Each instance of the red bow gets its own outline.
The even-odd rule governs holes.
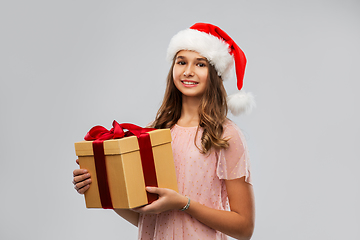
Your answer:
[[[127,123],[120,124],[116,121],[114,120],[112,126],[113,124],[113,128],[110,129],[110,131],[105,128],[102,126],[96,126],[90,129],[90,130],[86,135],[84,138],[86,141],[101,140],[105,140],[122,138],[128,136],[134,135],[138,137],[138,138],[143,134],[157,129],[153,128],[143,128],[139,126],[133,124]],[[128,132],[124,132],[123,129],[128,129],[129,131]]]

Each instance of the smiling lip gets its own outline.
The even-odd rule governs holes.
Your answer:
[[[198,84],[198,82],[190,80],[181,80],[182,84],[186,87],[196,87]]]

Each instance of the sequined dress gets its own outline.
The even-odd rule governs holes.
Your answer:
[[[197,127],[183,127],[176,125],[171,129],[173,153],[178,183],[179,192],[183,195],[187,196],[191,199],[211,208],[222,210],[229,210],[229,206],[224,179],[234,179],[244,177],[246,182],[251,183],[249,159],[248,151],[243,134],[234,123],[229,120],[224,124],[224,131],[223,136],[229,139],[229,148],[216,151],[211,151],[211,153],[206,155],[200,153],[199,149],[194,144],[195,137],[197,146],[201,146],[201,136],[203,131],[201,128],[196,136]],[[145,240],[191,240],[195,239],[208,240],[210,239],[223,240],[227,239],[227,235],[208,227],[186,213],[178,210],[172,210],[157,214],[140,214],[139,223],[139,235],[138,239]]]

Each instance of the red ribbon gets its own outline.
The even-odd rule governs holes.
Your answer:
[[[105,140],[121,138],[134,135],[138,138],[139,146],[145,184],[147,186],[158,186],[157,181],[154,160],[149,132],[155,130],[154,128],[143,128],[133,124],[124,123],[120,124],[114,120],[113,123],[113,127],[110,131],[101,126],[95,126],[87,133],[84,139],[88,141],[94,140],[93,144],[93,148],[96,172],[98,183],[100,199],[103,208],[108,209],[113,209],[109,188],[107,175],[105,158],[103,144]],[[156,194],[147,193],[148,203],[155,201],[158,197]],[[123,129],[130,130],[124,133]]]

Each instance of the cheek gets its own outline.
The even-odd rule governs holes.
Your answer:
[[[180,81],[183,75],[184,71],[181,67],[176,67],[176,65],[175,65],[172,72],[173,75],[173,79],[175,84],[179,84]]]
[[[174,85],[178,88],[178,86],[180,82],[180,80],[179,69],[174,67],[172,73],[173,77],[173,81]]]
[[[181,69],[175,65],[174,65],[173,69],[172,73],[173,71],[173,77],[176,78],[174,77],[178,78],[181,73]]]
[[[207,82],[208,76],[208,71],[207,70],[203,72],[202,72],[199,77],[201,78],[201,80],[205,82],[206,80]]]

